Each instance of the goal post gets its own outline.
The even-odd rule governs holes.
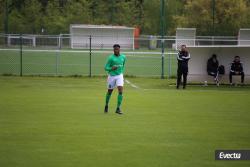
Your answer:
[[[22,35],[23,42],[22,44],[24,45],[36,47],[36,36],[34,35]],[[14,45],[18,44],[20,39],[20,35],[8,35],[7,38],[7,42],[8,46]]]

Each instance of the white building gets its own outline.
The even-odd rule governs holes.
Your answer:
[[[91,38],[91,47],[94,49],[111,49],[114,43],[115,44],[120,44],[121,48],[124,49],[134,49],[134,28],[122,26],[117,26],[95,25],[73,24],[70,26],[71,44],[71,48],[84,49],[88,49],[90,46],[90,36]]]

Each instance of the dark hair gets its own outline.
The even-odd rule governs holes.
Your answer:
[[[216,54],[212,54],[212,58],[217,58],[217,55]]]
[[[235,58],[241,58],[239,56],[235,56]]]
[[[120,47],[120,45],[118,44],[114,44],[113,47],[114,48],[118,47],[119,49]]]

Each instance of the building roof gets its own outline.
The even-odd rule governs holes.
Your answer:
[[[136,29],[132,27],[120,26],[104,25],[98,25],[82,24],[71,24],[70,27],[73,28],[86,28],[101,29],[128,29],[133,30]]]

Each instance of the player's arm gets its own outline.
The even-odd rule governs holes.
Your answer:
[[[122,65],[123,71],[125,70],[125,66],[127,58],[125,57]]]
[[[231,63],[231,67],[230,70],[231,72],[235,72],[234,63]]]
[[[126,56],[123,63],[123,67],[124,67],[127,59]]]
[[[177,55],[177,59],[181,61],[183,60],[181,56],[180,51]]]
[[[182,58],[187,60],[190,59],[190,54],[189,52],[187,57],[183,56]]]
[[[240,63],[240,72],[243,72],[243,63]]]
[[[110,57],[109,57],[105,65],[105,71],[110,72],[112,70],[111,61]]]
[[[110,58],[109,57],[105,66],[105,71],[109,72],[113,70],[116,70],[117,68],[117,66],[112,66],[112,59]]]

